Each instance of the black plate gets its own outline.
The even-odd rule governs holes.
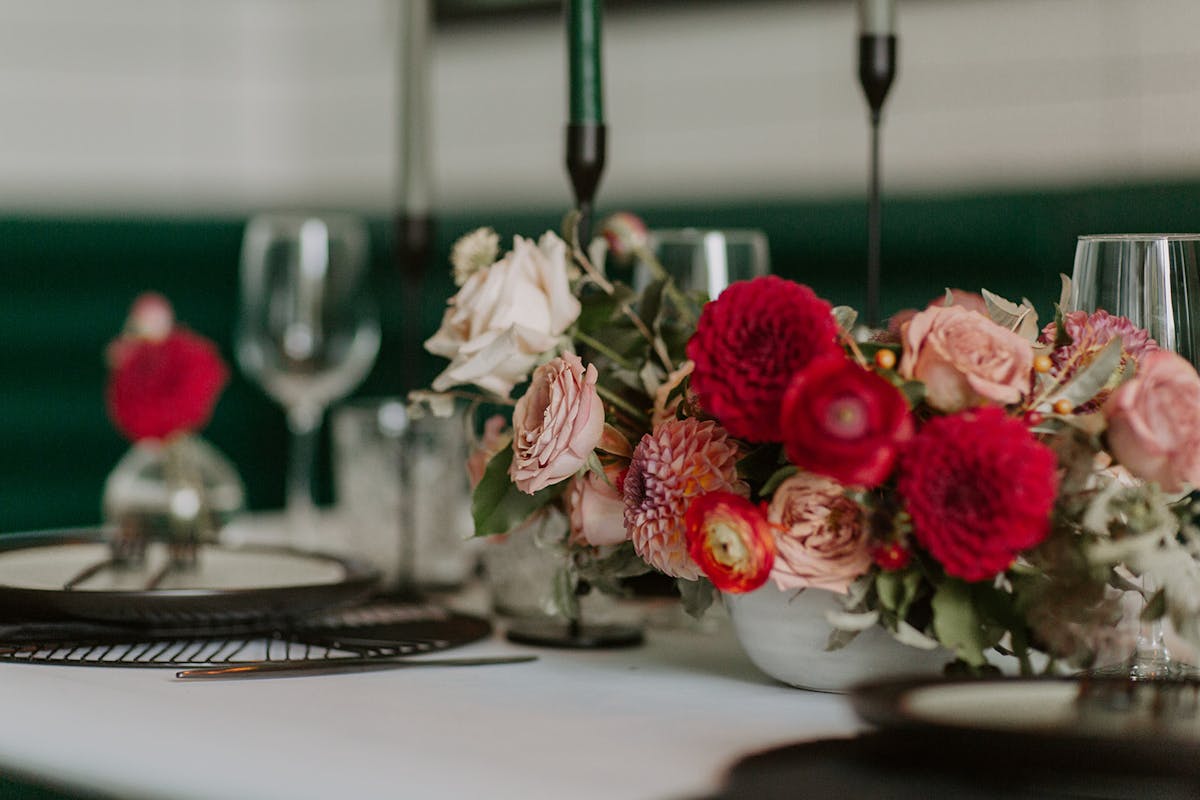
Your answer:
[[[103,560],[106,554],[104,531],[97,529],[68,530],[0,536],[0,618],[12,621],[78,619],[137,625],[190,625],[242,623],[267,619],[291,619],[360,600],[369,595],[379,576],[376,571],[358,562],[326,554],[302,552],[283,548],[205,546],[201,551],[199,572],[174,574],[157,589],[136,588],[153,567],[138,573],[103,574],[70,590],[59,588],[85,564]]]

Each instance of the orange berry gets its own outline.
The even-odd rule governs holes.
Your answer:
[[[882,349],[875,353],[874,359],[875,365],[881,369],[889,370],[894,368],[896,364],[896,355],[892,350]]]
[[[1035,357],[1033,363],[1034,370],[1039,373],[1046,373],[1050,371],[1053,365],[1051,358],[1048,356],[1043,354]]]
[[[1070,401],[1064,398],[1061,398],[1053,403],[1053,412],[1059,415],[1069,415],[1073,410],[1074,406]]]

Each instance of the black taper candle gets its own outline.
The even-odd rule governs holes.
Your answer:
[[[868,211],[868,257],[866,303],[865,312],[867,324],[872,327],[880,325],[881,227],[880,148],[880,128],[882,107],[896,75],[897,40],[895,35],[867,33],[859,36],[859,79],[870,108],[871,142]]]
[[[580,243],[585,247],[590,239],[591,220],[596,192],[605,164],[606,142],[606,125],[593,123],[570,123],[566,129],[566,167],[571,182],[577,209],[580,213],[579,232]]]

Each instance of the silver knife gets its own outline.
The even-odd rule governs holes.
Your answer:
[[[510,664],[531,662],[537,660],[537,655],[424,659],[402,658],[343,658],[287,662],[266,662],[207,668],[193,668],[177,672],[175,678],[188,680],[205,679],[258,678],[335,674],[409,667],[439,666],[448,667]]]

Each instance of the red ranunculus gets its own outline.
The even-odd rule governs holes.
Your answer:
[[[914,537],[944,568],[947,574],[969,581],[987,580],[1009,567],[1020,552],[1038,545],[1046,537],[1059,482],[1054,451],[1037,441],[1020,420],[1006,417],[1002,409],[989,407],[934,419],[925,425],[904,452],[898,486],[912,520]]]
[[[763,585],[769,577],[775,556],[774,527],[760,508],[748,500],[730,492],[718,491],[698,496],[689,505],[684,518],[689,554],[718,590],[734,593],[749,592]]]
[[[900,445],[913,437],[914,426],[905,397],[895,386],[877,374],[860,367],[841,354],[816,359],[793,377],[784,396],[779,424],[789,459],[802,468],[831,478],[843,484],[874,487],[886,480],[894,467]]]
[[[774,276],[766,276],[733,284],[704,307],[695,332],[687,346],[687,355],[696,364],[690,381],[704,411],[717,418],[732,435],[754,442],[781,442],[779,423],[780,404],[791,377],[815,358],[841,352],[832,308],[808,287]]]
[[[106,393],[109,414],[119,431],[131,440],[162,439],[180,431],[194,431],[204,426],[210,418],[218,396],[228,379],[228,369],[213,344],[207,339],[184,329],[175,328],[164,338],[157,340],[126,336],[111,350],[113,361]]]

